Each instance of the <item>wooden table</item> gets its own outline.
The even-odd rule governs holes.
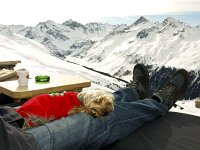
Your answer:
[[[47,83],[37,83],[36,84],[35,79],[29,79],[28,86],[24,87],[20,87],[18,86],[18,82],[17,80],[13,81],[10,81],[0,82],[0,92],[11,97],[15,99],[15,102],[17,102],[21,100],[23,98],[30,98],[34,96],[39,94],[50,93],[55,93],[65,91],[75,91],[79,92],[83,89],[82,88],[88,87],[91,85],[91,81],[87,79],[85,79],[81,77],[73,76],[60,75],[58,76],[52,76],[50,77],[50,81]]]

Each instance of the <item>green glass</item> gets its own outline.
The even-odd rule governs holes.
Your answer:
[[[38,75],[40,76],[36,76],[35,79],[36,82],[49,82],[50,81],[50,77],[46,75]]]

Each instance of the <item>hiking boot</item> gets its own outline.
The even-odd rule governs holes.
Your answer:
[[[140,97],[140,99],[144,99],[148,97],[149,95],[149,88],[148,90],[149,82],[149,75],[147,70],[145,66],[146,65],[141,64],[137,64],[134,66],[133,73],[132,81],[129,82],[131,83],[127,83],[126,87],[132,87],[136,90]]]
[[[186,70],[182,69],[176,71],[172,77],[169,80],[163,88],[159,91],[153,94],[152,98],[167,106],[169,111],[170,108],[175,105],[176,101],[183,96],[189,84],[189,74]]]

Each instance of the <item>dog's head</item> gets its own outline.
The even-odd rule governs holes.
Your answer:
[[[82,106],[78,107],[75,108],[70,111],[70,114],[74,114],[80,112],[84,112],[89,114],[95,117],[101,117],[106,115],[114,110],[114,97],[111,93],[101,90],[91,90],[89,91],[81,92],[78,94],[78,98],[82,104]]]

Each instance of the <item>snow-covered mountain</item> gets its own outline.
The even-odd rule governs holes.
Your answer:
[[[190,72],[191,76],[191,84],[187,93],[186,98],[191,98],[192,99],[200,96],[200,76],[199,78],[200,70],[200,26],[193,27],[173,18],[167,18],[162,22],[149,22],[145,17],[141,17],[130,26],[124,25],[113,25],[97,23],[89,23],[84,25],[72,20],[67,21],[62,24],[58,24],[51,21],[43,22],[34,27],[14,26],[0,26],[0,34],[12,36],[14,34],[20,35],[43,44],[50,52],[50,53],[68,61],[82,65],[95,70],[107,73],[110,75],[127,81],[131,79],[132,67],[137,63],[143,63],[149,66],[149,69],[151,77],[151,88],[153,92],[162,86],[165,80],[178,68],[184,68]]]
[[[11,30],[18,34],[22,35],[30,39],[32,39],[45,45],[51,52],[51,53],[55,54],[59,56],[68,55],[74,52],[74,49],[83,49],[87,50],[91,48],[93,44],[115,28],[114,26],[107,24],[93,23],[89,23],[85,25],[83,25],[77,22],[72,20],[68,20],[62,24],[57,24],[52,21],[48,21],[39,23],[39,24],[34,27],[26,27],[22,30],[18,30],[18,26],[15,30]],[[16,30],[17,32],[14,31]]]

